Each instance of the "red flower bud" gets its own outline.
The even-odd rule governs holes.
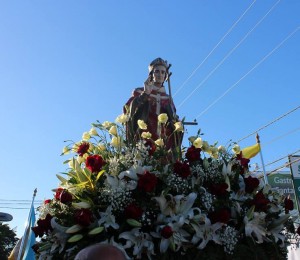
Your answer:
[[[193,146],[189,147],[187,151],[185,157],[186,155],[186,157],[189,162],[193,162],[199,160],[200,160],[200,156],[201,148],[195,148],[195,146],[191,145]]]
[[[288,214],[290,210],[293,210],[294,209],[294,205],[292,200],[288,197],[287,198],[286,197],[284,201],[285,209],[285,213]]]
[[[44,201],[44,204],[49,204],[51,201],[51,199],[48,199]]]
[[[93,219],[93,217],[92,212],[88,209],[80,209],[75,211],[74,218],[76,223],[82,226],[88,226],[92,223]]]
[[[247,193],[251,193],[258,187],[259,183],[259,180],[256,178],[252,178],[250,175],[248,178],[244,178],[245,185],[246,187],[245,186],[245,190]]]
[[[176,162],[175,162],[173,166],[174,166],[174,172],[182,178],[186,178],[191,175],[191,173],[189,165],[188,166],[187,162],[182,163],[178,161]]]
[[[161,231],[162,238],[163,237],[166,239],[170,238],[172,236],[173,232],[172,228],[169,226],[164,226]]]
[[[147,192],[151,192],[155,189],[158,180],[156,176],[148,171],[144,171],[146,172],[142,175],[140,175],[138,182],[138,188],[143,191]]]
[[[141,218],[143,211],[141,208],[133,204],[131,204],[127,206],[124,211],[125,217],[127,219],[132,219],[139,220],[137,219]]]
[[[84,142],[80,144],[77,150],[77,153],[80,155],[78,156],[83,156],[88,150],[90,145],[89,144],[89,143]]]
[[[62,203],[67,204],[72,201],[73,197],[72,199],[72,194],[70,193],[66,190],[62,188],[58,188],[56,191],[55,198],[61,202]]]
[[[91,172],[96,173],[100,172],[102,168],[106,163],[100,155],[90,155],[92,156],[88,156],[86,160],[86,166]]]

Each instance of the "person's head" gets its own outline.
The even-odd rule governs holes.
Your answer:
[[[167,79],[168,75],[168,62],[160,58],[157,58],[151,62],[148,68],[149,72],[149,76],[151,77],[151,81],[158,85],[162,85],[165,80]]]
[[[75,260],[126,260],[126,258],[123,252],[115,246],[106,244],[97,244],[93,245],[83,249],[76,255]]]

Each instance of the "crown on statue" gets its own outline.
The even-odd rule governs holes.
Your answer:
[[[167,61],[162,59],[163,58],[157,58],[153,60],[148,67],[149,73],[151,73],[155,67],[160,65],[165,67],[167,70],[168,66],[168,62]]]

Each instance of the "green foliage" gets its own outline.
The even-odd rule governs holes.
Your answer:
[[[0,260],[6,260],[10,253],[12,251],[18,240],[18,239],[14,230],[10,229],[8,225],[6,224],[0,223]]]

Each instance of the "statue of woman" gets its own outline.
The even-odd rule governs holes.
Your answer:
[[[165,144],[167,149],[173,148],[177,146],[181,145],[182,133],[178,136],[174,131],[175,130],[174,123],[179,121],[174,104],[171,97],[167,94],[163,83],[168,79],[169,75],[168,69],[169,67],[167,62],[159,57],[151,62],[148,68],[149,70],[149,74],[147,79],[144,83],[144,87],[134,89],[132,95],[125,105],[124,108],[124,113],[130,116],[127,124],[126,131],[127,140],[131,142],[137,141],[140,137],[141,131],[138,126],[137,121],[142,119],[147,125],[147,131],[150,132],[154,141],[163,136],[167,141]],[[160,123],[158,123],[158,115],[163,113],[167,114],[168,118],[166,125],[162,127]]]

